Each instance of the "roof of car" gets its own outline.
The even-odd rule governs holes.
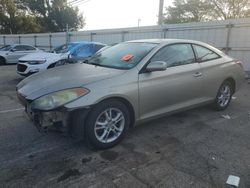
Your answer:
[[[127,41],[130,42],[135,42],[150,43],[155,43],[159,44],[164,43],[173,43],[177,42],[180,43],[178,42],[193,43],[203,43],[198,41],[193,40],[181,39],[139,39],[141,40],[137,40]]]
[[[31,46],[33,45],[27,44],[7,44],[11,46],[15,46],[24,45]],[[7,45],[6,44],[6,46],[7,46]]]
[[[137,40],[127,41],[130,43],[153,43],[161,45],[164,45],[176,43],[191,43],[200,45],[210,49],[221,55],[226,55],[223,52],[216,48],[206,43],[199,41],[194,40],[180,39],[140,39],[142,40]]]
[[[75,42],[69,42],[73,44],[75,43],[76,44],[94,44],[107,45],[99,42],[87,41],[77,41]]]

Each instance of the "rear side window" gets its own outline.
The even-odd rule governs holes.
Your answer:
[[[195,58],[193,50],[190,44],[173,44],[175,45],[171,45],[164,47],[157,52],[153,57],[151,60],[151,62],[156,61],[163,61],[167,63],[168,67],[173,67],[183,65],[190,64],[195,62]]]
[[[84,45],[82,46],[77,49],[76,50],[72,55],[78,57],[83,57],[83,58],[87,57],[92,56],[94,52],[93,47],[93,45]]]
[[[35,48],[31,46],[26,45],[24,48],[26,49],[24,50],[35,50]]]
[[[13,50],[18,51],[25,51],[26,50],[25,45],[18,45],[14,47]]]
[[[209,49],[198,45],[193,45],[195,51],[197,56],[198,61],[201,62],[208,61],[220,58],[220,56],[216,53]]]
[[[95,47],[95,52],[97,52],[98,51],[104,47],[104,45],[102,45],[96,44]]]

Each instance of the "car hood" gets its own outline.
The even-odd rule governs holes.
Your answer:
[[[36,53],[32,53],[24,56],[19,59],[19,61],[30,61],[41,60],[45,60],[53,58],[60,59],[63,54],[59,54],[46,52],[34,52]]]
[[[44,72],[34,74],[20,82],[17,86],[17,90],[21,95],[26,97],[29,100],[33,100],[49,93],[65,89],[84,86],[85,85],[91,83],[109,78],[114,76],[119,75],[125,72],[125,70],[121,70],[108,68],[97,66],[86,64],[82,64],[78,64],[61,66],[56,68],[50,69]]]

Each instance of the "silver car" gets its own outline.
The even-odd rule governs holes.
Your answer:
[[[25,55],[32,53],[42,51],[30,45],[20,44],[14,44],[12,45],[6,45],[0,48],[0,64],[15,64],[17,63],[19,58]]]
[[[43,130],[53,125],[65,131],[78,138],[84,138],[90,147],[102,149],[109,148],[121,141],[130,127],[150,119],[200,105],[211,104],[218,110],[223,110],[228,107],[232,96],[238,89],[244,80],[244,71],[241,63],[208,44],[196,41],[171,39],[152,39],[126,42],[118,44],[98,53],[83,63],[74,65],[68,65],[56,68],[43,73],[39,73],[23,80],[17,86],[17,95],[21,102],[26,108],[26,113],[38,128],[39,130]]]

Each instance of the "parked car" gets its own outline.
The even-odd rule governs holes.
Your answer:
[[[56,124],[68,129],[69,133],[78,137],[84,137],[89,145],[95,148],[103,149],[112,147],[122,140],[129,128],[144,121],[164,115],[198,106],[212,103],[217,110],[225,110],[230,103],[232,95],[238,90],[244,79],[244,72],[241,62],[230,57],[212,46],[198,41],[170,39],[149,39],[121,43],[98,53],[83,63],[70,66],[63,66],[26,78],[17,85],[17,95],[21,102],[26,108],[26,113],[40,130]]]
[[[79,60],[83,60],[91,56],[106,45],[101,43],[93,42],[70,42],[72,43],[65,44],[58,47],[53,50],[53,53],[46,52],[42,52],[30,54],[19,59],[19,61],[17,67],[17,73],[24,76],[27,76],[31,74],[39,72],[44,71],[51,68],[69,63],[73,63]]]
[[[6,45],[1,48],[0,49],[0,64],[15,64],[17,63],[19,58],[23,56],[32,53],[41,51],[39,49],[34,47],[30,45],[22,44],[13,44],[11,45]]]

